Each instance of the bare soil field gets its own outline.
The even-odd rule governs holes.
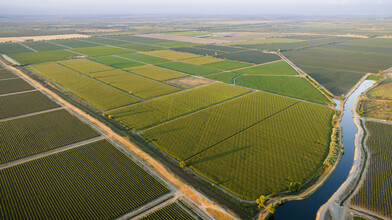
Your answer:
[[[226,40],[210,39],[193,37],[177,36],[173,35],[157,34],[141,34],[139,35],[134,35],[140,37],[145,37],[150,38],[167,40],[178,41],[194,43],[205,44],[214,44],[225,43],[229,43],[231,42]]]
[[[63,35],[53,35],[35,36],[16,37],[1,37],[0,39],[0,43],[11,42],[23,42],[27,40],[31,40],[35,41],[46,40],[65,39],[78,38],[87,38],[91,37],[91,36],[83,34],[65,34]]]
[[[168,81],[168,83],[181,86],[185,86],[188,87],[193,88],[204,85],[212,83],[213,81],[206,79],[192,76],[192,77],[183,78],[179,79],[175,79],[175,80]]]

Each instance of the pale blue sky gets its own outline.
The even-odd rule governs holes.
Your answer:
[[[224,14],[259,14],[257,15],[270,14],[325,15],[392,15],[391,11],[392,7],[392,0],[196,0],[104,0],[0,0],[0,15],[10,15],[14,14],[27,15],[72,15],[119,14]]]

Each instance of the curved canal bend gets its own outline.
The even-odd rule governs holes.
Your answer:
[[[370,80],[364,80],[358,87],[349,97],[344,106],[343,118],[342,119],[341,124],[343,131],[343,138],[344,152],[339,163],[334,171],[330,176],[326,182],[309,197],[303,200],[290,201],[279,207],[278,206],[273,216],[273,219],[310,219],[315,220],[317,212],[320,207],[329,200],[329,199],[337,190],[347,178],[353,163],[355,147],[354,144],[354,137],[357,132],[357,128],[354,123],[352,110],[356,100],[360,94],[372,85],[375,82]]]

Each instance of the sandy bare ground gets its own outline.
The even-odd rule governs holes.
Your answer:
[[[139,35],[135,35],[133,36],[145,37],[150,38],[167,40],[178,41],[194,43],[205,44],[216,44],[225,43],[229,43],[232,41],[214,39],[202,38],[193,37],[179,36],[172,35],[158,34],[141,34]]]
[[[184,182],[162,164],[143,151],[135,144],[129,141],[128,139],[117,134],[104,124],[97,119],[78,108],[72,105],[53,92],[31,78],[20,70],[6,64],[2,61],[0,61],[2,65],[7,67],[20,75],[39,89],[47,94],[77,115],[85,121],[101,131],[105,137],[109,138],[116,143],[120,145],[131,154],[141,159],[143,163],[155,172],[159,174],[159,176],[164,177],[170,184],[174,186],[182,193],[196,204],[199,204],[200,209],[217,219],[239,219],[237,216],[206,197],[189,185]],[[209,210],[214,210],[214,213],[209,213]]]
[[[167,83],[173,84],[181,86],[185,86],[193,88],[198,87],[204,85],[213,83],[214,81],[203,78],[192,76],[190,77],[189,77],[167,81]]]
[[[11,42],[23,42],[27,40],[31,40],[35,41],[46,40],[65,39],[78,38],[89,38],[90,36],[91,35],[79,34],[65,34],[63,35],[53,35],[35,36],[16,37],[1,37],[0,39],[0,43]]]

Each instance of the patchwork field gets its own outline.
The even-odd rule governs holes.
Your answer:
[[[146,55],[138,53],[129,53],[125,54],[121,54],[117,56],[119,56],[128,59],[144,63],[149,64],[155,64],[167,62],[170,62],[170,60],[156,57]]]
[[[174,50],[184,52],[191,53],[199,55],[208,56],[220,55],[221,54],[225,52],[223,52],[218,50],[214,50],[206,49],[195,47],[179,47],[177,48],[172,49]]]
[[[171,95],[155,99],[108,112],[109,114],[114,116],[115,120],[135,130],[139,130],[156,124],[161,123],[180,116],[212,105],[249,92],[249,90],[241,88],[220,83],[216,83],[210,85],[188,90]]]
[[[180,62],[167,62],[169,63],[165,63],[157,64],[157,66],[158,66],[177,71],[190,74],[192,75],[201,76],[210,74],[220,72],[220,70],[213,69],[195,65],[191,64],[184,63]]]
[[[165,220],[169,220],[173,219],[180,220],[194,220],[195,218],[186,211],[179,205],[177,203],[173,203],[171,204],[166,206],[142,218],[142,220],[158,220],[156,219]]]
[[[243,62],[239,62],[235,61],[224,60],[224,61],[217,62],[205,64],[203,66],[216,69],[227,71],[225,70],[232,70],[242,68],[253,65],[253,64]]]
[[[100,56],[117,54],[128,53],[134,51],[134,50],[118,48],[117,47],[105,46],[96,46],[92,47],[87,47],[70,49],[75,52],[90,56]]]
[[[239,70],[235,71],[242,74],[269,75],[298,75],[298,73],[289,65],[284,61],[279,61],[277,62],[269,63],[252,67]]]
[[[41,111],[54,108],[60,106],[49,99],[49,98],[38,91],[33,91],[31,92],[18,94],[5,96],[0,96],[0,119],[21,115],[29,113]]]
[[[18,79],[14,79],[0,80],[0,95],[3,94],[18,92],[30,90],[36,89],[21,78],[16,78]]]
[[[5,169],[0,170],[1,180],[1,192],[3,196],[0,202],[3,217],[11,219],[24,219],[28,218],[47,219],[113,219],[125,214],[169,192],[167,188],[107,141],[101,141],[69,150]]]
[[[364,180],[357,193],[351,200],[351,204],[371,211],[386,217],[387,218],[392,218],[392,186],[391,182],[392,168],[391,162],[392,146],[392,125],[385,124],[367,121],[365,124],[369,134],[366,144],[370,153],[369,164]]]
[[[1,44],[0,45],[0,53],[11,55],[9,54],[24,53],[33,52],[29,49],[28,49],[20,44],[16,43],[3,43]]]
[[[90,42],[87,42],[75,39],[66,39],[64,40],[55,40],[51,41],[51,42],[73,48],[90,47],[99,46],[98,44]]]
[[[111,66],[115,68],[119,68],[121,69],[131,67],[140,66],[144,65],[143,63],[132,61],[122,58],[115,56],[104,56],[100,57],[90,58],[90,60],[91,60]]]
[[[107,110],[129,104],[138,102],[138,99],[116,89],[90,78],[85,76],[83,76],[78,73],[60,65],[55,63],[46,63],[42,64],[30,66],[31,69],[53,81],[71,92],[76,95],[102,110]]]
[[[0,122],[0,127],[2,131],[0,134],[0,163],[3,163],[15,160],[49,150],[98,136],[98,133],[65,110],[58,110],[50,112],[44,113],[27,117]],[[52,132],[54,131],[62,131],[60,132]]]
[[[216,184],[245,199],[255,199],[262,195],[286,190],[290,182],[304,182],[320,167],[327,153],[330,136],[330,123],[333,111],[328,108],[270,94],[260,92],[256,92],[169,122],[143,131],[142,135],[161,149],[180,161],[185,161],[192,169],[206,177]]]
[[[114,70],[116,71],[98,72],[99,76],[98,80],[117,88],[121,89],[123,91],[141,98],[146,99],[152,98],[158,96],[172,93],[180,90],[179,88],[166,84],[141,76],[129,72],[118,70]]]
[[[233,60],[251,63],[258,64],[279,60],[280,58],[279,56],[275,54],[265,53],[259,51],[253,50],[246,50],[248,51],[243,51],[230,53],[226,53],[219,55],[218,55],[214,57],[225,59]]]
[[[241,74],[236,72],[221,72],[223,73],[218,73],[205,76],[206,78],[223,82],[225,83],[234,84],[234,78],[241,76]]]
[[[331,102],[317,89],[308,82],[305,78],[299,77],[272,76],[261,76],[249,75],[245,75],[236,79],[236,84],[239,85],[264,91],[275,93],[280,95],[284,95],[290,97],[297,98],[322,104],[327,104]]]
[[[200,65],[212,63],[222,61],[224,60],[213,57],[208,56],[204,56],[202,57],[193,58],[185,59],[184,59],[180,61],[182,62],[195,65]]]
[[[356,39],[337,44],[318,47],[314,47],[301,50],[291,51],[284,53],[289,59],[323,85],[335,95],[339,95],[347,93],[365,73],[371,72],[375,73],[388,68],[392,65],[392,47],[384,45],[392,45],[392,39]]]
[[[123,42],[126,44],[120,44],[116,46],[120,47],[130,49],[137,51],[148,51],[155,50],[166,49],[165,47],[150,45],[145,44],[131,43],[127,43]]]
[[[64,60],[68,58],[68,57],[72,57],[77,55],[79,54],[74,53],[64,50],[51,50],[49,51],[34,52],[24,53],[10,54],[9,56],[22,64],[33,64],[45,62],[54,61]]]
[[[201,56],[190,53],[180,52],[172,50],[157,50],[159,51],[155,51],[139,52],[142,54],[157,57],[165,59],[174,60],[180,60],[192,58],[199,57]]]
[[[58,63],[67,67],[78,72],[85,73],[83,74],[88,74],[96,72],[100,72],[105,71],[114,70],[114,68],[109,67],[105,65],[99,63],[84,59],[72,59],[74,60],[70,60],[62,61],[58,62]]]
[[[43,41],[34,41],[30,42],[25,42],[21,43],[29,47],[38,51],[58,50],[66,49],[65,47],[61,46],[60,46]]]
[[[7,69],[5,68],[1,68],[0,66],[0,79],[5,79],[14,78],[18,76],[16,75]]]
[[[143,66],[142,66],[127,68],[125,70],[141,75],[146,76],[146,77],[161,81],[165,81],[168,80],[182,77],[189,76],[190,75],[179,72],[163,68],[150,65],[145,65]]]

